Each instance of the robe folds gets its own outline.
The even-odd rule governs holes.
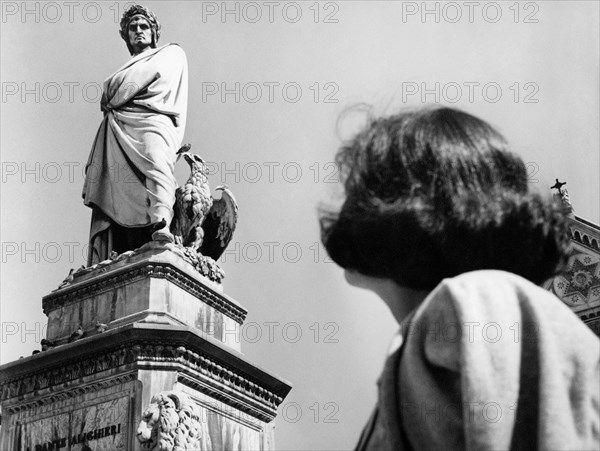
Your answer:
[[[132,58],[104,82],[101,104],[104,117],[95,138],[86,167],[86,177],[83,190],[84,204],[93,209],[90,243],[94,243],[94,237],[114,224],[127,228],[137,228],[151,225],[172,213],[177,185],[174,175],[174,166],[177,150],[181,147],[186,122],[188,89],[187,60],[184,51],[176,44],[168,44],[159,48],[148,50]]]
[[[570,309],[551,293],[514,274],[492,269],[466,273],[443,281],[401,325],[401,333],[387,360],[379,382],[379,398],[377,407],[361,437],[356,450],[598,450],[600,443],[600,340]]]

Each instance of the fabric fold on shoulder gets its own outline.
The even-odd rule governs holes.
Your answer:
[[[600,385],[599,371],[600,341],[556,296],[520,277],[500,270],[470,272],[442,282],[418,308],[411,322],[401,360],[398,381],[400,418],[411,444],[416,449],[598,449],[599,414],[598,409]]]

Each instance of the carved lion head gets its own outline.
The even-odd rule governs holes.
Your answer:
[[[193,450],[198,450],[200,445],[201,426],[197,406],[188,396],[181,392],[168,391],[170,392],[161,392],[153,396],[149,407],[143,412],[141,420],[137,430],[137,438],[145,449],[154,451]]]

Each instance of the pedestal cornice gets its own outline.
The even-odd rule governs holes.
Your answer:
[[[165,279],[197,297],[207,304],[241,324],[245,319],[247,312],[238,302],[220,292],[222,287],[197,273],[190,264],[176,254],[173,249],[152,243],[146,249],[142,248],[131,255],[114,262],[108,261],[105,265],[100,264],[94,269],[85,269],[82,273],[76,272],[71,283],[45,296],[42,301],[42,306],[45,314],[81,300],[101,294],[142,279]]]
[[[93,391],[99,387],[122,382],[123,377],[131,380],[138,370],[151,369],[157,371],[176,371],[178,381],[268,423],[273,420],[278,406],[291,389],[290,384],[250,363],[243,355],[190,327],[180,326],[135,323],[69,344],[4,365],[0,369],[1,400],[8,414],[52,402],[61,397],[74,396],[82,390]]]

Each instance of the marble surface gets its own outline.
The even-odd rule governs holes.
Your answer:
[[[78,408],[79,403],[77,399],[72,399],[72,404],[64,406],[59,410],[64,413],[54,412],[38,418],[34,410],[14,424],[13,443],[21,445],[18,449],[34,451],[61,449],[76,451],[118,451],[127,449],[128,438],[129,398],[125,397],[118,398]]]
[[[175,252],[166,248],[149,246],[145,251],[95,269],[76,274],[71,283],[45,297],[43,301],[44,311],[48,317],[47,340],[61,344],[67,342],[73,333],[81,326],[86,337],[99,333],[98,324],[105,325],[104,331],[136,322],[192,326],[205,334],[226,344],[236,350],[240,350],[240,327],[247,312],[239,303],[222,293],[222,289],[198,274],[194,269]]]

